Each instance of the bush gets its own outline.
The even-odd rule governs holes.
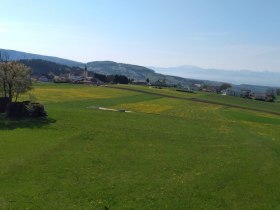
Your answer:
[[[0,113],[4,113],[6,110],[6,108],[9,102],[9,99],[5,97],[1,98],[0,99]]]
[[[43,105],[39,103],[30,103],[27,107],[29,113],[29,117],[44,117],[48,115],[46,113]]]
[[[176,91],[180,92],[193,93],[194,93],[194,92],[190,90],[176,89]]]
[[[21,102],[12,102],[8,104],[6,110],[7,116],[13,118],[19,118],[28,117],[28,111],[27,111],[25,103]]]
[[[31,118],[43,117],[47,116],[47,115],[42,104],[36,103],[30,103],[30,101],[25,101],[23,102],[13,102],[8,104],[7,107],[6,112],[8,117],[15,118],[20,118],[33,117]]]

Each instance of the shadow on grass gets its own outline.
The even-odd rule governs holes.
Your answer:
[[[27,128],[34,129],[43,127],[56,122],[56,120],[55,119],[51,119],[47,117],[37,118],[16,119],[12,119],[8,118],[4,115],[0,115],[0,130],[13,130],[19,128]]]

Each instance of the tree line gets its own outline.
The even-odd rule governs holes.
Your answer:
[[[104,74],[93,73],[94,78],[96,78],[105,83],[122,84],[127,84],[131,82],[131,80],[127,77],[123,75],[102,75]]]

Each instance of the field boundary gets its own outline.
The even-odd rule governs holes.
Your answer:
[[[236,108],[244,110],[254,111],[269,114],[280,116],[280,113],[272,111],[262,110],[263,109],[252,108],[236,105],[229,104],[225,103],[212,101],[204,99],[196,98],[185,98],[177,96],[172,96],[160,93],[155,93],[143,90],[139,90],[122,87],[110,86],[104,86],[104,87],[117,89],[130,91],[142,93],[149,94],[162,97],[170,98],[179,100],[183,100],[195,102],[200,103],[216,105],[219,105],[231,108]]]

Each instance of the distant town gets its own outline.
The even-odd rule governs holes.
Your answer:
[[[269,88],[265,92],[261,91],[257,92],[251,89],[242,89],[233,87],[232,85],[227,83],[223,83],[220,85],[211,85],[203,83],[194,83],[190,85],[172,84],[168,83],[167,79],[159,80],[153,82],[148,78],[145,80],[136,80],[132,78],[129,78],[123,75],[105,75],[96,73],[88,70],[86,64],[83,71],[76,71],[64,73],[57,75],[51,72],[47,74],[43,75],[34,75],[32,78],[34,82],[61,83],[67,83],[78,84],[93,85],[118,84],[128,84],[137,85],[148,86],[156,88],[173,87],[178,91],[193,93],[197,91],[219,94],[226,96],[231,96],[263,101],[271,102],[275,102],[277,98],[276,96],[280,94],[280,89]]]

